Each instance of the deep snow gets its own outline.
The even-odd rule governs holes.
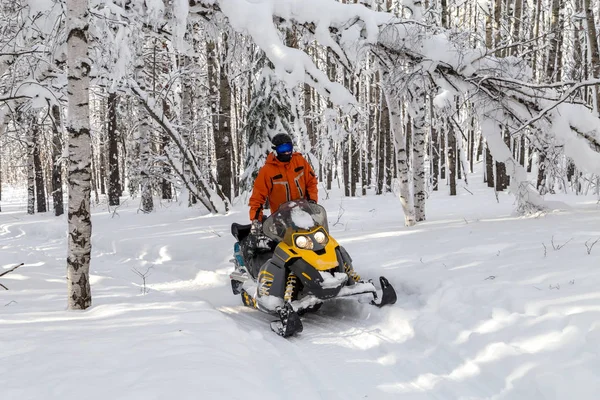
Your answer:
[[[5,191],[0,220],[0,272],[23,261],[26,265],[0,279],[10,290],[0,289],[0,396],[3,400],[48,399],[304,399],[596,399],[600,390],[600,242],[587,255],[586,244],[600,238],[600,206],[594,197],[552,196],[573,207],[525,218],[512,215],[514,199],[501,193],[498,204],[492,191],[476,183],[455,197],[435,192],[428,201],[428,221],[405,229],[399,200],[393,195],[343,198],[334,190],[322,203],[328,209],[332,235],[349,250],[358,273],[370,279],[385,274],[400,295],[396,305],[380,309],[345,298],[328,303],[317,313],[304,317],[304,333],[287,340],[269,331],[270,316],[242,307],[239,296],[232,295],[228,278],[233,240],[228,230],[232,222],[247,222],[247,207],[240,202],[228,216],[203,215],[203,211],[165,202],[150,216],[136,212],[140,199],[132,199],[112,213],[104,203],[94,206],[92,278],[93,307],[83,312],[66,312],[66,218],[47,215],[26,216],[23,190]],[[148,294],[142,294],[142,275],[147,272]]]

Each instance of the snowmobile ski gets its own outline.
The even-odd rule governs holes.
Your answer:
[[[378,304],[375,300],[377,300],[377,296],[376,292],[373,292],[374,299],[371,302],[371,304],[381,308],[386,305],[395,304],[397,300],[397,295],[393,287],[385,277],[381,276],[380,278],[380,282],[382,290],[381,300]]]

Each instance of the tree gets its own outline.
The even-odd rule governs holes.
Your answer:
[[[32,123],[33,160],[34,173],[35,179],[35,185],[37,212],[46,212],[47,210],[43,169],[41,157],[41,143],[42,139],[40,129],[40,125],[37,117],[34,117]]]
[[[116,92],[109,92],[108,99],[108,113],[107,118],[108,122],[107,126],[108,146],[108,165],[109,169],[108,190],[108,198],[110,206],[118,206],[120,202],[121,185],[119,173],[119,160],[118,141],[117,114],[118,98]]]
[[[89,13],[86,0],[67,0],[67,55],[68,83],[68,111],[67,130],[69,134],[69,158],[68,179],[69,193],[68,216],[68,246],[67,267],[68,309],[85,309],[91,306],[92,300],[89,273],[91,254],[91,240],[92,226],[90,212],[91,172],[91,144],[89,118],[89,74],[91,66],[88,62],[88,41]]]
[[[55,216],[59,216],[64,214],[63,195],[62,162],[62,154],[63,146],[62,135],[61,112],[60,108],[57,104],[51,105],[52,129],[52,192],[53,204]]]
[[[257,83],[254,90],[251,104],[248,113],[248,121],[246,127],[248,146],[247,156],[244,167],[244,172],[240,181],[241,191],[251,191],[253,183],[259,169],[263,165],[271,147],[270,139],[279,132],[286,132],[293,138],[292,111],[288,93],[263,55],[258,63],[258,68],[262,67]]]

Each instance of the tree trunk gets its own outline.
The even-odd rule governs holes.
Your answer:
[[[546,156],[540,151],[538,154],[538,171],[536,187],[539,193],[543,196],[546,192]]]
[[[521,41],[521,23],[523,16],[523,0],[514,0],[514,5],[513,32],[512,34],[513,38],[513,42],[517,43]],[[512,46],[510,52],[512,56],[517,56],[519,48],[519,46]]]
[[[99,154],[98,161],[99,166],[98,169],[98,180],[99,184],[100,194],[106,195],[106,158],[105,154],[106,148],[105,132],[100,132]],[[103,112],[102,115],[106,115]]]
[[[600,79],[600,56],[596,31],[594,12],[593,8],[594,4],[591,0],[584,0],[587,28],[586,30],[588,39],[588,47],[590,51],[590,59],[592,67],[592,75],[593,79]],[[592,97],[594,113],[598,116],[600,111],[600,92],[599,85],[593,85],[594,96]]]
[[[94,147],[92,143],[91,150],[91,183],[91,188],[95,196],[95,203],[98,204],[99,202],[99,198],[97,184],[97,175],[98,177],[95,158]]]
[[[496,162],[496,191],[502,191],[507,188],[508,188],[509,184],[509,178],[507,174],[506,167],[503,162]],[[510,138],[508,134],[507,129],[502,129],[502,133],[503,141],[510,150]]]
[[[350,197],[352,195],[350,181],[351,177],[350,174],[350,170],[351,160],[350,162],[352,141],[349,137],[343,145],[342,143],[343,149],[343,172],[344,194],[346,197]]]
[[[571,183],[575,174],[575,165],[572,159],[569,158],[567,161],[567,169],[566,173],[567,181]]]
[[[164,200],[170,200],[173,198],[172,187],[170,179],[171,175],[171,168],[168,162],[162,161],[162,168],[161,191],[163,201]],[[169,137],[167,133],[163,130],[161,130],[160,137],[160,154],[163,159],[167,157],[167,149],[169,141]],[[168,102],[166,98],[163,98],[162,102],[163,108],[163,113],[165,117],[169,120],[171,120],[171,110]]]
[[[485,181],[487,182],[487,186],[491,188],[493,188],[495,184],[494,173],[494,164],[493,158],[489,149],[489,147],[486,142],[485,153],[485,158],[486,168]]]
[[[311,149],[313,152],[317,143],[317,137],[313,121],[313,107],[312,94],[313,90],[311,86],[305,83],[304,88],[304,122],[306,127]]]
[[[138,106],[140,114],[140,121],[138,129],[140,152],[140,166],[139,170],[140,182],[141,206],[140,210],[145,213],[149,213],[153,211],[154,206],[153,202],[152,183],[150,172],[151,153],[150,136],[150,123],[148,114],[141,103]]]
[[[446,151],[447,133],[445,129],[440,129],[439,134],[438,143],[439,141],[439,151],[438,149],[439,154],[440,172],[440,180],[446,180],[446,170],[447,158]]]
[[[475,117],[473,113],[470,118],[470,122],[468,130],[468,137],[469,141],[468,146],[469,168],[469,173],[474,173],[475,143],[475,129],[474,125],[475,121]],[[470,112],[472,110],[469,108]]]
[[[448,162],[448,174],[450,190],[450,195],[453,196],[457,195],[456,180],[457,165],[456,148],[456,137],[453,122],[449,119],[447,122],[447,136],[448,140],[447,144]]]
[[[504,50],[500,50],[499,47],[501,46],[502,38],[501,26],[502,22],[502,6],[504,1],[498,0],[494,0],[494,24],[493,28],[494,36],[494,47],[497,49],[495,53],[495,57],[504,57]]]
[[[426,180],[425,163],[427,127],[428,129],[426,107],[427,103],[426,84],[426,79],[413,78],[408,91],[408,98],[409,98],[406,122],[406,127],[407,136],[412,137],[412,144],[411,148],[412,152],[413,180],[413,197],[415,212],[415,221],[420,222],[426,220]]]
[[[534,24],[534,28],[532,31],[532,37],[530,38],[532,41],[530,46],[533,51],[532,69],[534,77],[538,74],[538,65],[538,53],[541,53],[537,50],[539,47],[539,43],[542,8],[542,0],[536,0],[536,2],[532,19]]]
[[[380,102],[381,106],[380,119],[380,125],[378,129],[378,138],[377,145],[378,149],[377,168],[377,186],[376,193],[380,195],[387,191],[385,187],[386,171],[386,166],[388,161],[389,147],[385,144],[387,143],[386,138],[390,136],[389,110],[385,96],[384,97],[380,91]],[[379,71],[377,71],[377,76],[379,76]]]
[[[182,113],[181,117],[182,121],[182,136],[183,144],[187,149],[191,144],[191,139],[193,135],[194,118],[193,103],[194,94],[193,93],[194,81],[192,73],[189,69],[192,65],[191,59],[187,56],[183,56],[183,70],[189,71],[182,76]],[[182,170],[183,180],[190,182],[193,186],[195,183],[191,182],[192,176],[190,163],[185,161],[184,153],[182,156]],[[187,201],[190,208],[197,200],[190,190]]]
[[[439,140],[439,135],[438,130],[434,124],[435,116],[435,112],[433,104],[433,96],[429,96],[429,113],[430,117],[431,137],[430,151],[431,169],[430,173],[432,182],[432,191],[439,191],[439,169],[440,165]]]
[[[350,136],[351,146],[351,155],[350,153],[351,161],[351,175],[350,179],[351,185],[350,189],[351,193],[351,196],[355,197],[358,195],[357,190],[357,184],[359,181],[360,154],[359,145],[355,134]]]
[[[132,160],[131,167],[137,166],[131,175],[136,178],[131,179],[131,187],[137,189],[139,183],[140,196],[141,198],[139,210],[145,213],[150,213],[154,210],[152,179],[152,135],[151,126],[152,122],[144,101],[139,99],[134,105],[137,109],[138,121],[137,129],[134,138],[139,149],[139,156],[130,154]],[[149,45],[148,39],[143,37],[138,43],[136,50],[139,61],[136,66],[135,77],[142,91],[148,91],[147,95],[154,105],[156,101],[156,40],[153,41],[152,48],[153,62],[146,60],[144,51]]]
[[[491,9],[492,3],[490,2],[489,1],[486,5],[487,9],[485,11],[485,40],[486,48],[488,49],[492,49],[494,44],[493,43],[493,37],[492,14]]]
[[[216,166],[217,174],[216,178],[226,198],[231,202],[232,196],[232,167],[233,139],[231,131],[231,89],[227,75],[225,59],[228,51],[227,44],[227,35],[223,34],[220,66],[217,56],[216,43],[211,41],[207,42],[207,62],[210,98],[213,126],[213,138],[215,146]]]
[[[415,117],[415,121],[413,133],[413,174],[414,178],[413,182],[415,213],[416,222],[425,221],[426,219],[426,180],[425,165],[426,125],[417,125]]]
[[[361,174],[361,196],[367,196],[367,189],[370,185],[370,180],[368,176],[368,171],[371,171],[372,167],[371,160],[369,156],[372,153],[367,151],[361,148],[360,154],[361,166],[360,170]],[[366,147],[370,145],[369,143],[366,143]]]
[[[391,82],[389,81],[388,72],[384,70],[383,75],[384,92],[389,109],[389,113],[390,123],[394,137],[396,162],[400,188],[400,199],[403,209],[405,217],[405,226],[413,226],[415,223],[415,212],[409,184],[410,182],[410,172],[407,160],[406,147],[406,137],[402,129],[401,110],[398,98],[394,94],[390,86]]]
[[[64,214],[62,179],[62,153],[63,149],[62,132],[62,126],[61,109],[57,104],[53,105],[51,110],[52,114],[52,130],[53,134],[52,157],[52,194],[54,211],[55,217]]]
[[[2,184],[3,180],[2,167],[2,158],[3,152],[2,141],[0,141],[0,213],[2,210]],[[6,129],[6,125],[3,120],[0,120],[0,136],[1,138],[4,134],[4,130]]]
[[[31,130],[28,135],[29,137],[27,143],[27,186],[28,200],[27,213],[31,215],[35,214],[35,163],[34,158],[36,134],[35,131],[36,129],[35,124],[30,128]]]
[[[120,205],[120,201],[121,185],[119,171],[119,161],[118,138],[119,133],[117,129],[117,114],[118,98],[116,93],[110,91],[108,98],[108,113],[107,118],[108,122],[107,127],[108,153],[108,167],[109,171],[108,184],[108,200],[110,206],[116,206]]]
[[[556,77],[555,74],[559,71],[561,66],[557,62],[557,55],[559,52],[559,45],[561,33],[559,29],[559,20],[560,0],[551,0],[550,32],[548,55],[548,62],[546,66],[545,77],[545,82],[554,82]]]
[[[32,127],[33,139],[33,158],[35,178],[35,183],[37,206],[37,212],[46,212],[47,210],[44,175],[41,157],[41,153],[40,149],[41,145],[40,128],[36,117],[34,118]]]
[[[91,149],[89,114],[89,74],[87,33],[89,25],[88,2],[84,0],[67,0],[67,8],[68,104],[69,162],[68,184],[69,188],[68,219],[68,246],[67,269],[68,309],[85,309],[91,306],[92,301],[89,277],[89,270],[91,254],[91,239],[92,227],[90,215],[90,171]]]
[[[506,173],[506,169],[504,163],[498,162],[496,162],[496,173],[495,190],[498,191],[503,191],[505,186],[504,185],[505,180],[507,177]]]
[[[378,94],[378,73],[376,72],[369,78],[368,91],[368,110],[369,114],[368,119],[368,128],[366,138],[365,158],[366,166],[366,181],[368,187],[373,187],[377,178],[373,179],[376,174],[375,168],[376,168],[378,159],[379,117],[380,108]],[[366,195],[366,187],[363,190],[363,195]],[[371,67],[373,67],[373,63],[371,60]],[[363,187],[365,186],[363,181]]]
[[[587,64],[587,60],[583,58],[583,51],[581,43],[582,37],[581,39],[582,24],[581,19],[577,19],[572,22],[573,30],[573,44],[571,53],[574,66],[570,69],[570,76],[569,76],[571,80],[579,80],[584,79],[585,75],[579,66]],[[575,12],[580,14],[581,10],[581,0],[575,0]],[[577,97],[583,98],[585,97],[581,95],[579,91]]]
[[[519,164],[524,167],[525,167],[525,157],[526,149],[525,140],[525,136],[523,135],[520,136],[519,145],[519,149],[520,147],[519,154]]]
[[[440,10],[441,18],[441,23],[443,28],[448,29],[449,29],[449,12],[447,2],[447,0],[441,0],[440,2],[441,12]]]

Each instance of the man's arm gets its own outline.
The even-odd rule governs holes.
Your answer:
[[[307,199],[312,200],[316,202],[318,201],[318,180],[316,175],[310,164],[305,158],[305,171],[307,172],[305,175],[306,183]]]
[[[250,197],[248,205],[250,206],[249,214],[249,218],[251,221],[256,219],[261,221],[263,216],[263,207],[270,191],[269,187],[269,183],[266,177],[264,167],[260,169],[258,174],[255,180],[251,197]]]

